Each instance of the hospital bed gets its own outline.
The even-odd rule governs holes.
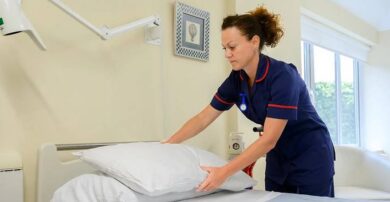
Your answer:
[[[59,158],[58,151],[71,150],[79,150],[92,148],[106,145],[117,144],[115,143],[103,143],[101,144],[63,144],[59,145],[51,144],[46,144],[42,145],[39,151],[37,198],[37,202],[49,202],[53,195],[53,193],[67,182],[72,179],[83,174],[96,172],[96,170],[80,160],[71,160],[63,163]],[[247,191],[236,192],[222,191],[199,197],[182,200],[188,202],[223,202],[234,201],[257,202],[261,201],[280,202],[297,202],[318,201],[347,202],[352,200],[312,196],[263,191],[261,190],[245,190]],[[159,201],[158,199],[152,200],[149,198],[144,200],[140,199],[139,201]],[[364,201],[362,200],[354,200],[357,201]]]

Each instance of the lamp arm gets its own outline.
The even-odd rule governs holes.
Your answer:
[[[111,29],[105,26],[104,27],[100,29],[96,27],[91,23],[76,13],[70,8],[64,4],[61,0],[50,0],[68,14],[82,24],[86,26],[92,31],[99,35],[102,39],[106,40],[114,36],[130,30],[141,26],[153,24],[157,26],[159,26],[160,22],[160,18],[156,16],[151,16],[141,19],[135,21],[121,26],[115,27]]]
[[[91,23],[76,13],[69,7],[66,5],[60,0],[50,0],[61,9],[71,16],[72,17],[78,21],[82,24],[88,27],[89,29],[97,34],[104,39],[108,39],[104,37],[107,36],[99,29],[96,27]]]
[[[159,26],[160,22],[158,21],[160,20],[159,17],[154,16],[150,16],[145,18],[137,20],[133,22],[120,26],[109,29],[108,30],[108,34],[107,32],[108,37],[111,37],[119,34],[130,30],[141,26],[153,24],[157,26]]]

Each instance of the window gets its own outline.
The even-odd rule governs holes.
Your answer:
[[[326,124],[329,130],[332,139],[335,144],[343,144],[360,145],[359,130],[359,119],[358,96],[358,68],[359,64],[358,60],[321,47],[302,40],[301,45],[303,71],[302,75],[311,94],[313,99],[313,103],[317,111],[322,119]]]

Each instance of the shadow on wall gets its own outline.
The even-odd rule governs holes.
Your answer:
[[[21,61],[17,54],[9,54],[9,52],[13,52],[17,53],[17,51],[10,50],[0,58],[7,58],[7,60],[2,60],[2,66],[0,70],[0,78],[1,86],[4,90],[5,98],[9,100],[10,106],[14,112],[17,119],[26,133],[38,135],[41,134],[47,134],[40,130],[46,129],[57,125],[55,122],[56,118],[53,114],[48,104],[43,96],[32,80],[23,68],[19,61]],[[61,131],[54,128],[50,131],[56,132]],[[28,141],[34,141],[34,137],[30,137]],[[13,57],[15,58],[8,58]]]

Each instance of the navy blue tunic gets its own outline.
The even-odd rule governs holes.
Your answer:
[[[266,177],[280,184],[303,185],[317,184],[322,181],[326,181],[333,178],[334,172],[334,151],[332,142],[327,127],[321,119],[312,104],[305,84],[294,65],[285,63],[261,54],[254,85],[250,88],[248,84],[248,77],[244,70],[236,71],[232,71],[229,76],[219,88],[211,102],[211,106],[217,110],[222,111],[228,110],[235,104],[239,107],[244,96],[247,107],[245,111],[241,110],[244,115],[249,119],[258,124],[264,125],[266,117],[289,120],[282,134],[275,147],[267,154]]]

